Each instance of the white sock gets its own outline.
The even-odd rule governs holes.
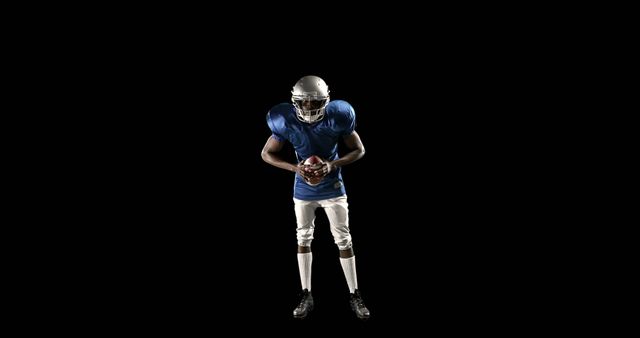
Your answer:
[[[354,293],[358,287],[357,282],[357,278],[355,262],[355,256],[348,258],[340,258],[340,262],[344,272],[350,292],[350,293]]]
[[[298,253],[297,258],[298,256],[298,261],[300,277],[301,281],[302,289],[307,289],[311,292],[311,276],[312,256],[312,252],[306,253]]]

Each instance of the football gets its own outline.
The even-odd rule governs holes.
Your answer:
[[[324,161],[319,157],[315,155],[312,155],[304,161],[305,171],[309,172],[317,170],[321,168]],[[315,177],[309,178],[305,178],[306,183],[312,186],[316,186],[321,182],[325,175],[320,175]]]

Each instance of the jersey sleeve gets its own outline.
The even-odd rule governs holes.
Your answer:
[[[283,115],[279,111],[279,110],[274,108],[268,112],[266,117],[267,123],[271,131],[274,138],[280,142],[286,141],[286,136],[285,119]]]
[[[344,101],[341,101],[339,106],[338,113],[336,117],[336,129],[340,135],[345,136],[350,135],[355,129],[356,123],[355,112],[352,106],[348,103]]]

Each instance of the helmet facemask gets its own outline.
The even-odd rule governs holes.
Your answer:
[[[325,109],[329,102],[329,96],[319,97],[320,96],[302,95],[292,95],[292,101],[295,108],[298,119],[303,122],[310,123],[314,123],[322,120],[325,114]]]

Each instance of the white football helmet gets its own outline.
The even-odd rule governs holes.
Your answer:
[[[325,109],[329,102],[329,90],[327,84],[319,77],[310,75],[301,78],[294,86],[292,92],[292,101],[297,113],[297,117],[302,121],[308,123],[313,123],[321,120],[325,114]]]

